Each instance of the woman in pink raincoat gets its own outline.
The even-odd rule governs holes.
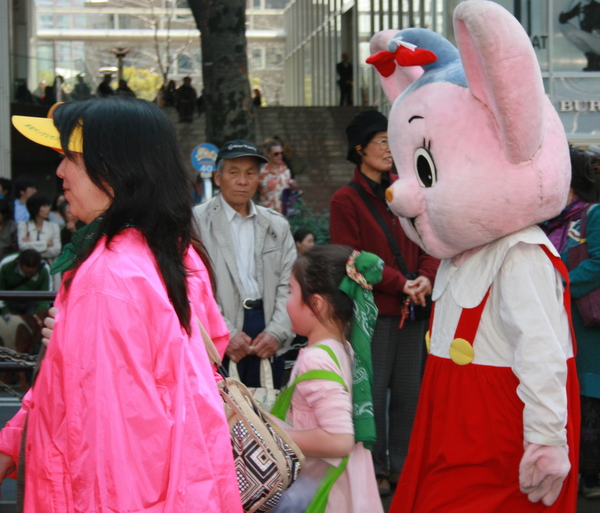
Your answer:
[[[58,105],[49,119],[13,117],[13,125],[28,138],[66,154],[57,171],[73,215],[87,224],[64,249],[52,271],[64,273],[56,304],[58,311],[51,340],[34,387],[26,397],[21,410],[0,433],[0,476],[14,475],[23,442],[25,458],[25,512],[87,512],[242,512],[228,429],[212,370],[197,326],[200,320],[223,353],[229,337],[212,295],[209,266],[205,266],[201,246],[194,238],[186,175],[171,123],[157,106],[142,100],[117,97]],[[27,417],[26,435],[22,430]]]

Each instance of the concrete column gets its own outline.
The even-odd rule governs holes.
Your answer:
[[[12,2],[4,1],[0,1],[0,177],[11,178],[11,135],[10,114],[11,88],[11,67],[10,62],[11,36],[12,32],[11,21],[11,8]]]

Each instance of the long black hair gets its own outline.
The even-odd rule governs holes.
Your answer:
[[[88,257],[101,236],[107,235],[107,247],[113,238],[127,226],[132,225],[142,233],[155,257],[169,296],[182,326],[189,334],[191,313],[186,284],[187,271],[184,264],[184,254],[193,241],[199,242],[194,230],[189,189],[189,176],[185,169],[174,129],[167,115],[155,105],[145,100],[117,96],[109,98],[67,103],[58,106],[54,113],[54,122],[61,135],[61,145],[67,158],[74,159],[75,155],[68,150],[69,138],[74,128],[81,125],[83,132],[83,159],[86,171],[91,181],[113,200],[104,214],[95,239],[85,254],[79,260],[75,269]],[[209,261],[200,244],[195,244],[211,275],[212,271]],[[74,274],[64,284],[67,291]]]

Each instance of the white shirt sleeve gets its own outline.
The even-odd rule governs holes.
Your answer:
[[[512,368],[519,380],[517,394],[523,402],[524,440],[543,445],[566,445],[567,401],[566,391],[567,369],[567,359],[573,356],[568,318],[563,303],[563,290],[560,276],[540,247],[535,245],[520,244],[509,252],[492,288],[499,301],[500,329],[513,350]]]

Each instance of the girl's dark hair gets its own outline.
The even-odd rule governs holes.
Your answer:
[[[150,102],[129,97],[116,96],[108,98],[66,103],[59,106],[54,113],[54,122],[61,135],[61,144],[67,158],[74,159],[75,155],[68,150],[69,136],[78,124],[83,129],[83,159],[86,171],[91,181],[113,200],[104,214],[96,238],[76,265],[74,273],[65,282],[66,291],[79,266],[89,256],[102,234],[107,236],[107,247],[114,237],[128,225],[132,225],[142,233],[155,257],[169,297],[181,324],[189,334],[191,330],[191,313],[186,284],[187,270],[184,264],[184,255],[192,242],[202,258],[212,278],[212,267],[194,229],[191,200],[188,193],[190,178],[185,168],[174,129],[167,115],[158,107]]]
[[[315,235],[311,231],[305,228],[299,228],[294,232],[293,237],[295,241],[296,242],[300,243],[305,239],[307,235],[311,234]]]
[[[598,154],[582,150],[576,147],[570,146],[570,152],[572,173],[571,178],[571,187],[577,196],[588,203],[598,203],[600,195],[600,157]]]
[[[44,206],[50,206],[51,202],[50,198],[42,194],[36,193],[27,199],[26,203],[26,207],[29,213],[31,221],[35,221],[41,207]]]
[[[298,257],[291,272],[299,284],[303,301],[319,319],[313,299],[313,294],[320,294],[330,305],[330,318],[343,334],[352,321],[353,311],[353,300],[338,288],[342,280],[346,275],[346,263],[352,252],[351,247],[339,245],[319,245]]]

